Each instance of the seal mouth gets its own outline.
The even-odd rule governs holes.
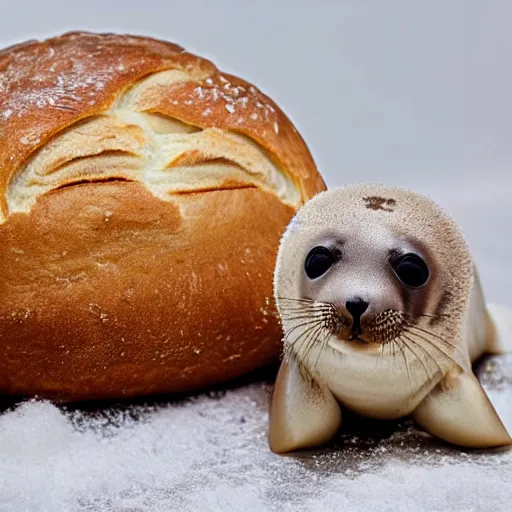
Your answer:
[[[372,336],[371,329],[365,325],[364,329],[360,321],[346,318],[342,315],[336,313],[336,319],[332,323],[331,328],[331,332],[339,341],[354,345],[363,345],[367,346],[376,344],[377,340]]]
[[[331,324],[334,328],[332,332],[340,341],[356,345],[384,345],[391,342],[402,334],[403,328],[402,313],[398,312],[386,311],[372,317],[363,321],[359,318],[347,318],[338,312],[336,314],[336,320]]]
[[[368,344],[370,343],[358,335],[363,333],[356,334],[352,333],[348,338],[348,341],[353,342],[359,342],[361,343]]]
[[[339,340],[353,344],[358,344],[366,345],[375,344],[375,342],[373,343],[366,338],[365,334],[361,328],[350,327],[333,333]]]
[[[360,321],[360,317],[356,317],[353,321],[351,329],[351,332],[348,339],[351,341],[358,338],[360,334],[363,334]]]

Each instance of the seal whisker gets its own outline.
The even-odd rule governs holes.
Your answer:
[[[316,325],[311,326],[297,337],[292,343],[288,343],[284,348],[285,352],[291,352],[295,351],[296,346],[297,348],[297,355],[300,356],[303,351],[304,344],[306,339],[308,335],[313,329],[317,327]]]
[[[312,322],[325,321],[327,317],[320,315],[313,317],[308,317],[310,318],[303,316],[299,317],[287,318],[282,319],[290,323],[293,323],[293,328],[294,328],[299,325],[301,326],[304,322]],[[301,322],[298,325],[297,322]]]
[[[285,304],[281,303],[279,304],[281,308],[290,308],[288,309],[295,308],[299,309],[302,308],[309,308],[314,307],[312,308],[318,307],[331,308],[332,306],[333,305],[327,303],[315,301],[311,301],[313,302],[304,302]]]
[[[313,349],[317,344],[318,338],[318,336],[323,329],[323,325],[319,325],[318,327],[311,332],[309,337],[308,338],[307,345],[305,346],[304,359],[305,363],[309,362],[309,360],[311,353]]]
[[[427,358],[427,360],[431,360],[434,362],[442,376],[444,373],[443,369],[442,369],[437,360],[421,343],[417,343],[415,339],[408,337],[404,332],[403,337],[409,341],[415,346],[421,350],[422,350],[422,352],[426,354]],[[438,348],[435,345],[434,346],[434,348]]]
[[[331,307],[320,305],[305,305],[299,307],[295,306],[291,307],[285,306],[280,306],[280,310],[283,311],[295,312],[312,311],[331,311],[332,309]]]
[[[411,335],[411,336],[423,341],[434,348],[440,353],[448,359],[453,362],[455,362],[449,353],[446,352],[433,341],[425,337],[421,334],[420,333],[411,331],[409,328],[405,328],[406,332]]]
[[[430,318],[434,319],[449,318],[450,316],[451,315],[445,314],[433,315],[424,313],[420,313],[415,316]],[[412,320],[413,319],[411,315],[404,314],[408,320]]]
[[[322,354],[326,347],[328,343],[328,340],[331,334],[329,330],[324,327],[324,328],[326,332],[324,337],[320,343],[320,348],[316,359],[313,368],[316,369],[317,364],[321,354]]]
[[[395,347],[394,340],[391,340],[390,346],[390,350],[392,347],[392,358],[395,359],[396,357]]]
[[[293,330],[299,327],[308,326],[302,333],[300,333],[298,337],[287,345],[290,349],[296,345],[303,337],[308,335],[311,330],[318,326],[322,322],[318,321],[312,322],[305,322],[299,325],[295,326],[286,333],[284,340],[286,342]],[[299,350],[300,352],[300,347]]]
[[[304,339],[298,349],[298,355],[300,360],[307,366],[307,362],[309,357],[309,353],[310,347],[314,342],[316,333],[321,326],[318,322],[317,324],[309,328],[306,332]]]
[[[286,331],[284,336],[283,341],[287,341],[287,340],[292,333],[296,330],[309,325],[315,325],[322,320],[311,319],[309,318],[308,320],[294,325]]]
[[[287,301],[278,303],[280,307],[295,308],[301,308],[316,307],[321,306],[325,308],[334,306],[330,303],[319,301],[296,301],[291,300]]]
[[[304,319],[313,317],[314,318],[323,317],[327,317],[330,316],[325,313],[326,312],[315,311],[314,312],[306,313],[302,314],[294,313],[287,315],[285,314],[281,315],[283,319],[289,320]]]
[[[384,360],[384,354],[385,346],[388,342],[386,343],[381,343],[381,349],[380,353],[376,359],[375,369],[377,369],[381,361]],[[375,335],[374,337],[373,335],[373,340],[376,341]]]
[[[281,315],[305,314],[318,313],[331,314],[333,313],[332,308],[320,307],[310,306],[305,307],[297,308],[280,308]]]
[[[439,351],[445,355],[449,360],[458,365],[465,370],[469,370],[469,367],[466,361],[466,356],[459,348],[433,333],[417,328],[414,326],[407,326],[409,333],[414,335],[435,347]],[[451,348],[455,350],[455,357],[454,355],[444,351],[440,345],[433,340],[438,340],[444,342]],[[430,339],[425,336],[430,334],[434,339]],[[456,354],[460,357],[455,358]],[[415,331],[411,330],[415,328]]]
[[[396,338],[396,339],[392,341],[396,344],[401,352],[406,368],[409,384],[411,391],[413,388],[409,365],[405,352],[401,344],[400,343],[400,338]]]
[[[432,346],[434,348],[440,353],[445,356],[448,360],[461,367],[462,369],[467,370],[467,365],[455,359],[452,355],[448,353],[444,350],[437,344],[431,339],[426,338],[425,336],[419,333],[408,330],[409,334],[413,335]]]
[[[314,328],[316,326],[310,326],[307,330],[301,333],[296,340],[295,339],[292,343],[284,345],[284,355],[286,359],[289,359],[290,357],[294,352],[293,348],[294,348],[297,343],[308,333],[310,329]],[[298,360],[300,360],[300,354],[302,346],[300,344],[297,355]]]
[[[289,305],[281,303],[279,304],[279,308],[281,312],[300,313],[317,312],[330,313],[334,313],[334,308],[333,304],[318,301],[298,299],[285,299],[293,303]]]
[[[432,380],[432,375],[431,377],[429,370],[428,372],[428,368],[423,360],[414,350],[414,349],[409,346],[405,339],[400,338],[405,347],[411,352],[413,353],[413,354],[423,367],[427,376],[428,380]]]
[[[393,363],[393,370],[391,367],[388,360],[388,368],[391,373],[393,373],[394,365],[395,367],[396,361],[394,347],[393,340],[389,340],[389,341],[383,344],[383,346],[388,346],[389,348],[389,357],[392,359]]]
[[[447,340],[432,332],[419,327],[414,325],[407,325],[407,327],[417,330],[421,332],[432,336],[447,344],[450,347],[459,352],[459,353],[462,357],[466,357],[465,356],[464,352],[461,351],[461,349]]]
[[[305,342],[304,347],[304,353],[303,358],[304,364],[308,367],[310,367],[310,361],[309,361],[311,354],[311,352],[316,345],[316,341],[318,332],[319,332],[318,327],[316,330],[311,333],[307,341]]]
[[[291,319],[305,317],[331,316],[333,314],[327,310],[319,310],[309,309],[311,310],[291,311],[282,311],[280,314],[281,318],[286,319]]]
[[[393,371],[396,372],[396,367],[400,368],[399,362],[398,359],[396,352],[396,348],[397,346],[394,339],[389,342],[390,348],[392,355],[393,367]]]
[[[304,364],[306,363],[305,358],[306,347],[309,339],[311,335],[318,327],[320,323],[321,322],[317,322],[306,330],[303,334],[304,334],[303,338],[299,347],[298,348],[298,354],[299,358]]]
[[[304,322],[301,324],[297,325],[290,329],[286,332],[283,338],[283,343],[288,344],[292,347],[304,334],[304,332],[300,333],[298,337],[290,343],[288,343],[290,337],[295,331],[296,330],[300,328],[309,328],[313,326],[317,325],[317,322],[313,322],[309,321],[311,322]]]
[[[288,341],[291,333],[287,332],[283,340],[284,347],[283,348],[283,352],[286,354],[292,353],[297,345],[298,347],[298,351],[297,356],[300,356],[304,342],[304,340],[312,330],[316,328],[321,322],[310,322],[304,325],[306,326],[304,331],[299,334],[298,337],[290,342]]]
[[[278,296],[277,298],[281,301],[285,301],[304,302],[317,302],[316,300],[308,298],[300,297],[290,297]]]
[[[293,298],[277,297],[281,305],[283,301],[288,302],[299,304],[316,304],[324,306],[332,307],[333,305],[331,303],[327,302],[319,301],[311,299],[297,298]]]

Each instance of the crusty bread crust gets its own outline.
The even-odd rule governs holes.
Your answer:
[[[141,37],[76,33],[40,42],[29,42],[0,52],[0,339],[0,392],[73,400],[124,397],[153,393],[190,391],[236,377],[275,360],[280,351],[280,333],[272,296],[272,275],[280,236],[296,209],[325,186],[302,139],[278,106],[249,83],[221,72],[209,61],[196,57],[169,43]]]

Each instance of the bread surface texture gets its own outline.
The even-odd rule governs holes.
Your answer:
[[[272,299],[272,276],[280,237],[294,212],[325,185],[302,138],[279,107],[253,85],[218,70],[212,62],[193,55],[176,45],[148,38],[110,34],[72,33],[41,42],[32,41],[0,51],[0,336],[0,392],[70,401],[190,391],[237,377],[271,362],[279,355],[281,334]]]

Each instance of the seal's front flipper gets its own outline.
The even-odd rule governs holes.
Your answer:
[[[301,369],[293,357],[287,361],[283,361],[276,380],[270,411],[270,418],[268,438],[270,449],[276,453],[281,453],[318,446],[331,439],[341,425],[341,410],[334,397],[328,389],[314,380],[303,367]]]
[[[452,370],[436,388],[424,399],[413,413],[412,418],[429,433],[454,444],[474,448],[490,448],[512,444],[512,438],[506,429],[473,372],[461,372]]]
[[[487,305],[487,310],[491,319],[493,335],[489,341],[486,351],[492,354],[500,354],[508,352],[512,352],[512,309],[503,305],[491,303]]]

